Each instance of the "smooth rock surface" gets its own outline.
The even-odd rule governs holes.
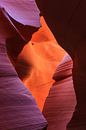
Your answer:
[[[20,78],[22,79],[24,83],[31,92],[35,98],[38,105],[41,111],[42,111],[45,100],[49,92],[49,90],[51,86],[54,81],[52,78],[53,74],[54,73],[57,66],[59,64],[65,53],[65,52],[58,44],[55,39],[53,35],[46,24],[46,23],[43,17],[41,17],[41,22],[42,26],[32,37],[31,41],[26,45],[25,46],[22,51],[18,57],[17,62],[15,65]]]
[[[47,122],[46,120],[39,109],[36,103],[34,98],[30,92],[25,86],[19,78],[8,56],[6,47],[7,41],[6,43],[7,38],[14,38],[16,35],[17,40],[15,44],[21,43],[20,42],[19,36],[18,34],[12,25],[9,21],[5,16],[2,10],[4,9],[0,8],[0,20],[1,18],[0,27],[0,130],[42,130],[47,126]],[[14,39],[10,39],[12,40],[11,44],[15,43],[14,42]],[[14,50],[16,49],[18,48],[14,48]]]
[[[49,92],[49,94],[47,98],[46,99],[43,111],[44,115],[46,118],[48,122],[48,130],[66,130],[67,123],[69,122],[72,116],[73,112],[75,108],[76,101],[75,94],[73,86],[72,73],[72,64],[73,66],[71,58],[66,53],[66,55],[63,59],[62,61],[58,66],[53,77],[55,81],[55,82],[52,86]]]

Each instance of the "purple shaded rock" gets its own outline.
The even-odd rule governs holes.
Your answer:
[[[66,130],[67,123],[69,122],[72,116],[75,106],[76,103],[74,90],[73,88],[72,71],[72,64],[73,66],[71,58],[70,59],[69,55],[66,55],[63,59],[62,61],[57,68],[55,73],[53,77],[56,81],[52,86],[50,90],[49,94],[46,100],[44,107],[43,112],[48,122],[48,130]]]
[[[56,81],[58,81],[66,78],[72,76],[72,72],[73,64],[72,60],[70,56],[67,55],[69,54],[66,54],[61,62],[58,66],[53,76],[53,79]]]
[[[43,116],[38,107],[35,101],[35,100],[29,90],[28,91],[22,82],[19,78],[15,70],[8,57],[6,45],[7,44],[7,39],[10,39],[11,37],[11,43],[14,47],[13,50],[17,50],[16,52],[17,54],[18,48],[14,48],[16,47],[12,44],[16,44],[18,45],[17,47],[21,46],[22,43],[20,42],[24,42],[21,36],[16,31],[14,27],[4,13],[2,8],[0,8],[0,20],[1,18],[0,27],[0,130],[40,130],[44,129],[47,125],[47,121],[46,120]],[[16,38],[16,43],[14,42],[14,38]],[[5,2],[7,2],[6,0]]]
[[[18,22],[24,25],[34,26],[36,27],[40,27],[40,19],[39,14],[40,12],[34,0],[20,0],[22,1],[18,0],[14,1],[15,0],[2,0],[4,1],[0,0],[0,6],[5,9],[8,14],[14,19]]]

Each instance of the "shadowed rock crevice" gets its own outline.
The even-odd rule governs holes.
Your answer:
[[[68,125],[67,130],[76,130],[74,129],[81,130],[85,130],[86,128],[86,68],[85,70],[86,62],[85,54],[86,50],[86,40],[85,36],[86,32],[86,19],[85,15],[86,9],[86,1],[84,0],[83,1],[79,0],[71,0],[73,1],[65,0],[57,0],[53,1],[45,0],[37,0],[37,1],[39,8],[43,14],[47,23],[54,35],[57,40],[62,47],[69,53],[73,60],[73,78],[74,88],[76,96],[77,102],[76,108],[72,118]]]

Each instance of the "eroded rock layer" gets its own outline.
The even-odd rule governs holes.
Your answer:
[[[48,130],[66,130],[67,123],[69,122],[72,116],[75,106],[76,103],[74,90],[73,86],[72,73],[72,61],[70,57],[68,56],[70,55],[66,55],[63,59],[62,61],[57,68],[53,77],[55,81],[55,82],[52,86],[49,92],[49,94],[45,102],[45,103],[44,107],[43,112],[49,124],[48,126]]]

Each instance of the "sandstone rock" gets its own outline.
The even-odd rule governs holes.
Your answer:
[[[44,129],[47,125],[47,121],[46,120],[43,116],[36,103],[34,98],[30,92],[30,91],[26,89],[26,88],[22,82],[19,78],[17,73],[14,68],[7,54],[6,42],[7,38],[11,38],[16,36],[17,39],[17,43],[14,44],[20,43],[19,35],[12,24],[6,16],[3,11],[3,9],[1,6],[0,11],[0,16],[1,20],[0,25],[0,130],[28,130],[26,129],[33,130],[40,130]],[[15,51],[18,48],[14,48]],[[12,44],[15,42],[13,41],[11,44]],[[13,40],[15,39],[10,39]],[[6,0],[5,2],[7,2]]]
[[[58,66],[53,77],[55,81],[55,82],[52,86],[49,92],[49,94],[45,102],[45,103],[44,107],[43,112],[48,122],[48,130],[66,130],[67,123],[69,122],[72,116],[75,106],[76,103],[74,90],[73,86],[72,73],[72,66],[73,68],[72,59],[68,56],[70,55],[66,55],[63,59],[61,63]]]
[[[86,113],[85,108],[86,110],[86,103],[85,105],[86,99],[86,59],[85,55],[86,45],[85,33],[86,31],[86,18],[84,14],[85,14],[86,10],[86,1],[84,0],[83,1],[77,0],[76,1],[74,0],[71,1],[67,0],[57,0],[53,1],[45,0],[36,0],[40,9],[42,14],[43,14],[48,25],[59,43],[65,50],[69,53],[73,60],[73,79],[74,87],[76,95],[77,103],[75,111],[71,120],[69,124],[68,125],[68,130],[75,130],[73,129],[81,130],[85,130],[86,128]]]
[[[33,96],[34,96],[39,107],[41,111],[42,111],[45,100],[49,92],[49,90],[51,86],[54,81],[52,78],[53,74],[55,71],[57,65],[59,64],[65,53],[65,51],[59,46],[50,30],[49,29],[43,17],[41,17],[41,23],[42,27],[33,35],[31,41],[26,45],[25,46],[22,51],[18,57],[17,62],[15,65],[20,78],[22,79],[24,83],[31,92]]]

